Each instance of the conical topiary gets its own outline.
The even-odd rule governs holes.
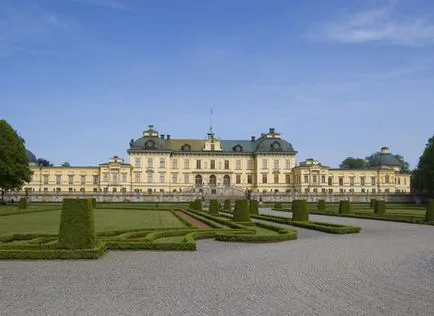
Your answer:
[[[215,199],[211,199],[209,205],[209,214],[216,215],[220,214],[219,213],[219,204],[217,200]]]
[[[257,200],[250,200],[249,202],[249,206],[250,214],[259,214],[259,204]]]
[[[227,199],[224,201],[223,211],[224,210],[229,210],[230,212],[231,208],[231,200]]]
[[[293,201],[292,220],[297,221],[309,221],[309,214],[307,202],[306,200],[295,200]]]
[[[233,220],[237,222],[249,222],[250,220],[250,214],[249,210],[248,201],[246,200],[236,200],[235,202],[235,206],[234,211]]]
[[[432,222],[434,222],[434,199],[430,199],[427,204],[425,217],[425,221],[429,223]]]
[[[339,214],[349,214],[350,212],[350,201],[346,200],[341,200],[339,204]]]
[[[326,210],[326,205],[325,200],[321,199],[319,201],[318,199],[317,205],[317,209],[320,210]]]
[[[381,215],[381,214],[385,214],[386,210],[385,200],[377,200],[376,199],[375,204],[374,214]]]

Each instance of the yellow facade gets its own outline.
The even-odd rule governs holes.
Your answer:
[[[169,135],[161,135],[151,127],[144,132],[143,136],[130,142],[129,163],[125,163],[122,158],[115,156],[108,162],[95,167],[41,167],[30,165],[33,172],[32,181],[24,186],[25,190],[40,192],[139,192],[147,193],[162,192],[203,192],[211,194],[241,194],[247,191],[258,192],[340,193],[410,193],[410,176],[400,172],[399,166],[386,164],[392,160],[383,159],[384,165],[381,160],[376,168],[368,169],[349,170],[328,168],[313,160],[307,160],[296,165],[296,153],[291,144],[282,139],[272,128],[257,139],[253,136],[251,140],[219,140],[210,132],[207,139],[171,139]],[[389,158],[390,154],[387,149],[383,148],[384,158]]]

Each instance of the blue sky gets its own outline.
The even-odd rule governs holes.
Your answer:
[[[139,137],[148,124],[154,124],[157,130],[174,138],[206,138],[211,105],[216,136],[223,139],[247,139],[273,127],[298,150],[297,161],[312,157],[334,168],[347,156],[364,157],[386,146],[405,157],[414,168],[429,138],[434,134],[434,2],[430,0],[395,1],[299,0],[0,0],[0,117],[10,122],[26,140],[26,146],[37,155],[58,164],[67,160],[73,165],[97,165],[115,154],[126,158],[129,139]]]

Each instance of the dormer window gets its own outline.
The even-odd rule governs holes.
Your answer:
[[[233,149],[234,152],[243,152],[243,148],[242,146],[238,144],[239,145],[234,146]]]
[[[273,142],[271,145],[271,151],[280,151],[282,150],[281,147],[280,143],[276,141],[277,142]]]
[[[155,149],[155,142],[151,140],[148,140],[145,144],[145,149]]]
[[[191,151],[191,148],[189,144],[185,144],[181,147],[181,151]]]

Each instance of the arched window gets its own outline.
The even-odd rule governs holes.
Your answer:
[[[200,175],[196,175],[195,178],[195,185],[198,186],[202,186],[202,176]]]
[[[230,177],[227,173],[225,176],[224,174],[223,181],[224,186],[230,186]]]
[[[242,146],[238,144],[239,145],[237,145],[233,147],[233,151],[238,152],[242,152],[243,151],[243,147]]]
[[[189,144],[185,144],[181,147],[181,151],[191,151],[191,148]]]

